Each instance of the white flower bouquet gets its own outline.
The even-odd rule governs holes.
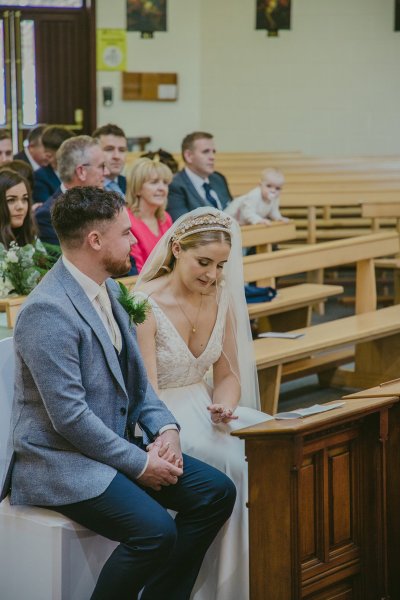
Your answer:
[[[8,251],[1,242],[0,245],[0,297],[4,298],[11,294],[20,295],[26,295],[30,293],[39,282],[44,275],[53,265],[61,253],[59,248],[55,246],[41,244],[40,240],[36,240],[33,244],[28,244],[21,247],[15,242],[11,242]]]

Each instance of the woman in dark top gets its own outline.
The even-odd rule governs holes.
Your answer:
[[[36,230],[32,219],[31,202],[31,193],[28,181],[20,174],[8,168],[0,169],[0,241],[8,249],[13,240],[20,246],[34,242]]]

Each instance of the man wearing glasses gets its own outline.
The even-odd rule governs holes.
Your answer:
[[[61,180],[61,184],[51,197],[36,211],[35,216],[39,232],[38,233],[40,240],[47,243],[59,245],[59,241],[51,222],[51,209],[57,197],[62,193],[69,189],[76,187],[84,187],[91,186],[103,189],[105,173],[105,156],[97,140],[85,135],[80,135],[69,139],[63,142],[57,153],[57,158],[58,172]]]

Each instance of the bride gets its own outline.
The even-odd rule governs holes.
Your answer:
[[[151,383],[181,425],[181,443],[183,451],[212,465],[228,474],[236,484],[238,494],[235,508],[230,520],[221,531],[208,552],[202,567],[192,596],[193,600],[247,600],[249,596],[248,564],[247,467],[242,440],[229,435],[232,430],[273,418],[256,410],[259,405],[259,394],[249,321],[244,292],[240,228],[229,216],[215,209],[209,207],[197,209],[179,218],[158,243],[141,271],[135,291],[148,298],[152,310],[137,331],[139,343]]]

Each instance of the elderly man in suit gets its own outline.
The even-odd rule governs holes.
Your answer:
[[[167,210],[174,221],[182,215],[198,207],[210,205],[223,210],[232,199],[225,177],[220,173],[214,171],[214,164],[216,151],[213,136],[205,132],[193,132],[185,137],[182,142],[182,156],[185,163],[185,168],[175,175],[169,187]]]
[[[97,140],[85,135],[75,136],[63,142],[58,151],[56,157],[61,184],[57,188],[53,194],[36,210],[35,217],[41,241],[55,245],[59,244],[58,236],[52,225],[51,216],[51,209],[57,198],[68,189],[71,189],[78,186],[82,187],[91,186],[102,188],[104,184],[105,156]]]
[[[130,231],[130,220],[120,194],[94,188],[74,188],[59,197],[53,208],[53,220],[64,255],[29,296],[18,317],[15,330],[16,376],[10,446],[10,466],[3,489],[3,496],[11,488],[11,504],[34,504],[56,510],[100,534],[120,543],[103,567],[91,600],[134,600],[142,588],[142,599],[188,600],[205,552],[234,506],[235,486],[223,473],[193,458],[180,454],[179,425],[149,384],[137,344],[135,331],[129,314],[119,302],[119,286],[109,276],[121,276],[130,268],[129,252],[134,239]],[[178,512],[174,520],[167,508]]]

